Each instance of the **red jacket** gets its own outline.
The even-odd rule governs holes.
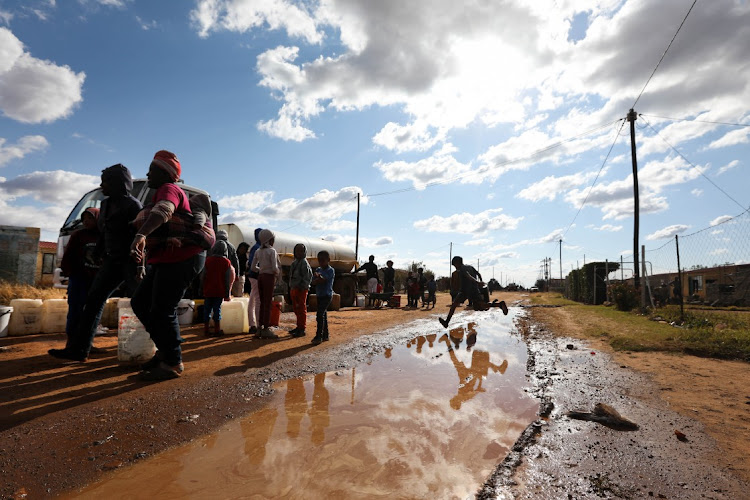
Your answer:
[[[204,297],[215,298],[219,297],[224,298],[230,297],[231,287],[234,281],[235,275],[234,270],[228,258],[217,256],[210,256],[206,258],[203,291]]]
[[[99,237],[99,232],[95,229],[91,230],[83,228],[74,232],[71,236],[63,256],[61,263],[61,269],[64,276],[86,279],[92,281],[98,271],[100,263],[95,256],[96,244]]]

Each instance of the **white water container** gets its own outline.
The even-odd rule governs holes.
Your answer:
[[[243,329],[248,323],[246,306],[240,301],[235,301],[233,300],[229,302],[223,302],[222,307],[222,312],[221,327],[225,334],[235,334],[247,332],[249,328],[244,330]]]
[[[118,302],[120,299],[115,297],[107,299],[102,314],[100,322],[101,325],[106,328],[111,328],[113,329],[118,328],[119,317],[118,314]]]
[[[43,311],[42,313],[43,300],[39,299],[12,299],[10,305],[13,309],[13,314],[11,314],[8,331],[10,336],[19,335],[37,334],[41,332]]]
[[[356,306],[361,308],[365,306],[365,296],[361,294],[357,294],[356,297]]]
[[[42,333],[54,333],[65,332],[67,320],[68,308],[67,300],[63,299],[48,299],[43,301],[42,312]]]
[[[178,304],[177,311],[179,325],[183,326],[192,324],[193,312],[195,307],[195,303],[193,300],[185,299],[181,299]]]
[[[10,320],[11,315],[13,311],[13,308],[8,306],[0,306],[0,338],[8,336],[8,328]]]
[[[150,360],[156,352],[156,347],[142,324],[130,308],[121,308],[118,329],[118,361],[129,364],[143,363]]]
[[[238,302],[242,303],[243,307],[243,321],[242,332],[249,332],[249,319],[248,315],[249,301],[249,297],[233,297],[232,300],[234,302]]]

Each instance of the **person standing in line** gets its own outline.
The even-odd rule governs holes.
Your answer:
[[[248,316],[249,322],[249,334],[253,335],[257,334],[258,330],[257,326],[260,315],[260,306],[258,280],[258,274],[256,270],[252,268],[252,263],[254,259],[254,255],[261,246],[259,235],[263,228],[256,228],[254,231],[255,244],[250,249],[248,256],[247,281],[249,288]]]
[[[355,274],[362,270],[366,271],[367,282],[367,286],[368,294],[372,294],[377,293],[377,286],[379,281],[378,274],[378,268],[374,261],[374,255],[369,255],[369,261],[358,268],[354,272]],[[368,305],[372,305],[372,298],[368,298]]]
[[[138,231],[131,244],[132,259],[141,264],[142,279],[131,300],[132,309],[147,331],[157,348],[156,356],[142,366],[141,379],[155,381],[178,378],[183,372],[180,327],[177,316],[177,306],[192,282],[203,270],[206,258],[204,245],[210,248],[215,242],[215,234],[209,222],[205,222],[206,232],[202,234],[204,239],[200,240],[195,236],[194,219],[187,195],[177,183],[181,174],[181,165],[175,154],[162,149],[156,153],[150,165],[147,176],[149,187],[156,190],[151,205],[139,213],[135,223]]]
[[[417,271],[417,277],[416,277],[419,289],[418,292],[418,300],[421,300],[424,306],[425,298],[424,294],[426,290],[427,279],[424,275],[424,268],[418,268]],[[418,308],[418,303],[414,305]]]
[[[69,278],[67,290],[68,314],[67,313],[66,332],[67,338],[66,349],[71,349],[71,342],[86,302],[87,295],[99,268],[99,261],[96,257],[96,245],[99,238],[99,233],[97,225],[100,209],[91,207],[84,210],[81,216],[82,227],[72,234],[64,252],[60,266],[63,274]]]
[[[216,231],[216,241],[225,241],[227,248],[228,258],[234,270],[236,277],[239,273],[239,262],[236,248],[234,246],[231,242],[228,241],[228,234],[226,230],[221,229],[221,230]]]
[[[429,307],[429,304],[432,303],[432,308],[434,309],[436,302],[436,296],[437,284],[433,275],[427,283],[426,287],[428,294],[426,301],[424,304],[425,307]]]
[[[395,270],[393,267],[393,261],[389,259],[386,263],[387,267],[381,269],[383,273],[384,289],[384,293],[390,293],[395,291]]]
[[[223,301],[231,301],[230,291],[235,277],[234,270],[228,257],[227,245],[225,241],[218,240],[206,259],[203,289],[204,301],[204,336],[222,337],[225,333],[221,329],[221,308]],[[209,323],[213,312],[214,332],[210,332]]]
[[[309,289],[312,279],[312,270],[306,258],[306,246],[299,242],[294,248],[294,257],[295,259],[291,265],[289,281],[290,293],[294,310],[296,317],[296,327],[289,333],[295,337],[302,337],[306,335],[306,303]]]
[[[312,282],[316,287],[317,308],[316,317],[316,334],[311,343],[316,345],[329,340],[329,333],[327,319],[327,310],[331,302],[333,294],[333,284],[335,276],[335,270],[329,265],[330,259],[330,254],[326,251],[321,251],[317,254],[319,265],[315,271]]]
[[[248,261],[248,252],[250,247],[249,244],[243,241],[237,246],[237,255],[239,268],[239,272],[237,273],[233,287],[233,296],[242,297],[246,290],[246,280],[245,275],[247,271]]]
[[[62,349],[50,349],[47,354],[60,359],[82,362],[87,360],[106,301],[114,291],[124,285],[124,296],[131,296],[136,287],[136,263],[129,258],[130,243],[136,232],[131,223],[137,216],[142,207],[141,203],[131,195],[133,183],[130,171],[123,164],[117,164],[103,170],[101,174],[101,185],[102,194],[107,197],[102,202],[97,224],[100,234],[96,249],[97,255],[102,255],[101,265],[89,290],[83,310],[69,347]]]
[[[258,337],[264,339],[275,339],[279,337],[270,330],[270,319],[273,296],[276,280],[280,274],[281,270],[278,254],[273,247],[275,240],[275,234],[270,230],[264,229],[259,232],[259,239],[262,247],[256,251],[249,269],[258,273],[258,291],[260,302],[259,332]]]

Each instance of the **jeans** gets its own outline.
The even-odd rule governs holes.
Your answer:
[[[75,350],[87,355],[91,348],[97,327],[100,321],[104,306],[108,298],[124,283],[126,296],[130,296],[136,287],[135,278],[136,264],[129,257],[119,258],[106,256],[88,292],[86,302],[75,330],[74,338],[70,339],[70,347]]]
[[[204,297],[204,321],[207,325],[211,318],[211,314],[213,311],[213,316],[214,322],[221,320],[221,308],[224,298],[220,297]]]
[[[75,331],[77,327],[86,303],[87,296],[92,283],[91,279],[85,277],[75,276],[70,276],[68,284],[67,293],[68,311],[66,323],[66,330],[67,339],[66,348],[72,348],[72,341],[75,337]]]
[[[250,284],[251,288],[249,296],[248,310],[249,327],[257,327],[260,316],[260,310],[259,287],[257,278],[248,277],[248,281]]]
[[[296,327],[301,330],[304,330],[306,326],[306,301],[308,293],[307,289],[292,288],[290,291],[294,312],[296,316]]]
[[[317,323],[316,336],[326,338],[329,336],[327,319],[327,310],[332,300],[332,296],[323,296],[317,295],[317,306],[316,319]]]
[[[183,261],[174,263],[160,263],[147,266],[146,275],[136,290],[131,300],[131,305],[134,312],[149,333],[160,354],[163,361],[170,366],[177,366],[182,361],[181,348],[182,339],[176,310],[179,302],[192,282],[201,272],[205,263],[206,253],[202,252]]]

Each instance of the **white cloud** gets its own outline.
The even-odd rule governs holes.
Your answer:
[[[545,199],[551,201],[555,199],[557,195],[581,184],[587,184],[596,176],[596,172],[591,172],[587,173],[579,172],[574,174],[560,177],[550,176],[530,185],[518,193],[517,197],[536,202]]]
[[[266,26],[271,30],[285,30],[289,37],[302,39],[310,43],[317,43],[323,40],[323,32],[318,30],[311,13],[306,10],[305,3],[293,3],[285,0],[267,1],[260,2],[252,0],[199,0],[197,6],[190,14],[191,19],[198,30],[199,36],[206,38],[212,31],[224,30],[244,33],[261,26]]]
[[[691,227],[687,225],[678,224],[668,226],[654,232],[646,236],[646,240],[653,241],[662,239],[671,238],[678,234],[681,234]]]
[[[476,239],[470,240],[464,243],[464,245],[469,246],[485,246],[491,244],[493,240],[490,238],[478,238],[480,239]]]
[[[270,219],[291,220],[316,222],[339,219],[345,213],[356,212],[357,208],[356,198],[358,193],[362,194],[362,190],[358,187],[351,186],[342,188],[336,191],[332,191],[325,189],[318,192],[307,198],[299,200],[294,198],[288,198],[266,206],[260,211],[261,215]],[[368,203],[367,197],[361,197],[361,204]]]
[[[513,217],[502,213],[502,208],[491,209],[475,214],[468,213],[464,212],[446,217],[436,215],[426,219],[415,221],[413,225],[416,229],[428,232],[441,232],[471,234],[483,234],[489,231],[504,230],[511,230],[516,229],[523,217]]]
[[[388,149],[401,153],[409,151],[424,151],[430,149],[442,139],[443,135],[440,135],[431,130],[428,124],[420,121],[405,125],[401,125],[393,122],[388,122],[373,138],[373,142]]]
[[[730,220],[734,218],[733,217],[729,215],[724,215],[717,217],[711,221],[710,221],[709,225],[711,226],[715,226],[721,224]]]
[[[593,227],[593,229],[600,231],[617,232],[622,230],[624,226],[620,225],[603,224],[602,226],[597,227]]]
[[[695,188],[690,191],[693,196],[698,197],[702,196],[703,192],[703,190],[698,188]]]
[[[723,255],[729,253],[728,249],[726,248],[717,248],[719,249],[715,249],[710,252],[709,251],[709,255],[715,255],[713,256],[719,255]]]
[[[716,175],[720,175],[736,167],[740,164],[739,160],[734,160],[725,165],[721,167],[720,167]]]
[[[389,236],[384,236],[373,238],[359,236],[359,245],[360,255],[365,255],[373,251],[375,247],[381,247],[393,244],[393,238]],[[320,236],[321,239],[346,245],[354,248],[356,243],[356,239],[355,235],[344,235],[336,233],[331,233]]]
[[[746,144],[750,143],[750,128],[745,128],[734,130],[727,133],[725,135],[709,144],[706,149],[717,149],[731,146],[739,144]]]
[[[384,177],[391,182],[410,181],[416,189],[424,189],[429,183],[444,182],[465,174],[470,171],[470,165],[461,163],[451,154],[458,150],[450,144],[444,144],[441,148],[428,157],[414,162],[401,161],[387,162],[378,162],[374,166],[383,173]]]
[[[13,18],[15,16],[11,12],[0,9],[0,21],[4,24],[8,25]]]
[[[154,29],[158,27],[158,23],[155,20],[147,21],[143,19],[139,16],[135,16],[135,18],[138,24],[141,28],[142,30],[147,31]]]
[[[273,197],[274,192],[268,191],[259,191],[255,192],[251,192],[238,195],[221,197],[217,202],[222,210],[229,209],[234,209],[248,211],[252,211],[268,204]]]
[[[344,220],[328,220],[326,221],[312,221],[310,224],[310,228],[314,231],[331,231],[335,232],[344,231],[352,231],[356,229],[356,224],[354,221]]]
[[[82,101],[82,86],[85,79],[85,72],[76,73],[67,66],[58,66],[52,62],[35,58],[25,51],[22,43],[6,28],[0,26],[0,108],[5,116],[23,123],[39,123],[50,122],[70,115],[74,107]]]
[[[6,139],[0,137],[0,167],[1,167],[14,160],[22,159],[29,154],[39,151],[45,150],[49,145],[45,137],[37,135],[21,137],[15,144],[6,144]]]

